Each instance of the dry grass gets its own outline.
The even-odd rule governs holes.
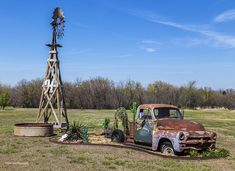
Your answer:
[[[168,159],[148,154],[127,149],[119,149],[112,147],[75,146],[59,145],[51,143],[45,138],[33,137],[35,138],[17,137],[13,137],[13,125],[17,122],[31,122],[36,120],[37,109],[9,109],[4,111],[0,111],[0,170],[52,170],[135,170],[163,170],[168,171],[175,170],[185,171],[194,170],[235,170],[235,112],[226,110],[216,110],[200,111],[202,110],[193,111],[189,110],[185,112],[186,118],[203,123],[209,129],[216,131],[219,134],[217,146],[229,149],[231,156],[225,159],[201,161],[187,161]],[[109,117],[112,121],[113,119],[114,110],[68,110],[70,120],[79,120],[89,126],[89,130],[93,130],[95,128],[100,128],[104,118]]]

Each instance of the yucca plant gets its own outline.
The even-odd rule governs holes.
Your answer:
[[[82,140],[84,139],[84,130],[85,126],[80,122],[78,121],[74,121],[69,125],[69,129],[67,133],[68,135],[66,139],[69,141],[73,141]]]

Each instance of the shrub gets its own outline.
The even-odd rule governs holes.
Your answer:
[[[84,129],[85,127],[81,122],[77,121],[73,121],[69,126],[68,135],[66,139],[66,140],[70,141],[83,140],[84,138]]]
[[[189,153],[190,157],[199,157],[200,155],[200,153],[198,151],[194,150],[190,150]]]
[[[190,150],[189,154],[191,158],[192,157],[216,157],[214,158],[219,157],[217,158],[222,157],[228,157],[229,155],[229,151],[223,148],[218,148],[214,150],[208,150],[200,152],[199,152],[195,150]]]
[[[2,107],[3,111],[8,104],[9,106],[10,98],[8,91],[3,91],[5,92],[1,93],[0,98],[0,106]]]

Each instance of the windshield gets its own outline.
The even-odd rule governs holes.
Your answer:
[[[179,110],[180,109],[170,108],[155,108],[154,111],[155,118],[159,119],[162,118],[173,118],[182,119],[182,116]]]

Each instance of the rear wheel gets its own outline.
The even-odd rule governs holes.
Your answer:
[[[176,155],[175,154],[174,150],[171,143],[169,141],[165,141],[163,142],[162,142],[160,146],[160,150],[163,155],[172,156]]]
[[[114,130],[112,133],[111,140],[114,142],[123,143],[125,141],[125,137],[123,131],[122,131],[118,129]]]

